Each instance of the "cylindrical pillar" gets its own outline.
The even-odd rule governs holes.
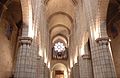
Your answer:
[[[116,78],[114,67],[112,58],[109,48],[108,43],[109,45],[109,39],[107,38],[99,38],[96,40],[98,43],[98,48],[96,49],[97,50],[92,53],[92,60],[93,58],[92,62],[93,61],[94,75],[95,78]]]
[[[89,44],[88,46],[88,41],[85,46],[84,44],[84,48],[83,52],[84,50],[83,55],[80,55],[79,60],[79,64],[80,70],[79,68],[80,72],[80,78],[93,78],[93,73],[92,69],[93,71],[92,66],[91,59],[90,52],[88,48]]]
[[[79,78],[79,67],[78,63],[75,63],[73,67],[73,74],[74,78]]]
[[[44,64],[45,66],[45,78],[50,78],[49,71],[49,69],[46,64]]]
[[[15,76],[13,77],[18,78],[35,78],[36,69],[34,67],[35,63],[34,65],[34,62],[36,58],[34,57],[35,55],[33,54],[35,54],[31,49],[31,45],[32,39],[29,37],[20,37],[19,40],[20,46],[17,57],[16,63]]]
[[[44,78],[44,61],[43,57],[39,56],[37,59],[37,78]]]
[[[73,73],[73,68],[72,66],[70,73],[70,78],[74,78]]]

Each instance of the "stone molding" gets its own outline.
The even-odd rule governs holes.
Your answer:
[[[90,59],[90,55],[89,54],[85,54],[81,56],[83,57],[81,58],[86,59]]]
[[[19,37],[19,43],[23,45],[23,44],[30,45],[31,45],[32,41],[32,38],[30,37]]]
[[[39,56],[38,55],[37,60],[41,60],[41,58],[43,57]]]
[[[102,44],[108,45],[109,41],[109,37],[105,37],[101,38],[97,38],[96,41],[97,43]]]
[[[79,63],[75,63],[75,66],[79,66]]]

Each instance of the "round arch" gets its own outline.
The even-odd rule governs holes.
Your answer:
[[[78,0],[71,0],[75,6],[77,4]],[[51,0],[44,0],[44,3],[46,4]]]
[[[53,69],[58,66],[62,67],[66,69],[67,68],[65,64],[61,63],[56,63],[50,68]],[[59,68],[59,70],[60,70],[60,69]]]
[[[31,0],[20,0],[22,9],[23,22],[23,23],[28,24],[29,22],[29,18],[28,15],[29,17],[29,13],[30,9],[31,9],[33,9],[31,7]],[[33,11],[31,10],[31,12]]]
[[[70,34],[71,31],[70,30],[68,27],[62,24],[58,24],[53,26],[52,26],[49,31],[51,33],[52,30],[57,27],[62,27],[66,29],[67,29],[68,33]]]
[[[66,43],[68,43],[68,38],[65,36],[61,34],[58,34],[54,36],[51,40],[52,42],[56,41],[56,39],[60,38],[62,40]]]
[[[48,24],[49,32],[51,33],[55,28],[60,27],[64,28],[67,32],[69,35],[71,31],[70,31],[73,25],[72,21],[73,23],[73,21],[72,17],[69,15],[63,12],[59,12],[52,14],[48,19]],[[60,31],[60,30],[59,29],[59,31]]]
[[[63,71],[64,75],[64,78],[67,78],[68,72],[67,67],[62,63],[55,63],[51,68],[50,70],[51,74],[50,72],[51,78],[55,78],[55,72],[58,71]]]
[[[67,16],[71,22],[72,24],[73,22],[73,18],[68,14],[64,12],[60,11],[59,11],[57,12],[56,12],[49,16],[47,22],[48,20],[48,24],[50,22],[51,18],[55,17],[54,16],[59,14]]]
[[[32,19],[33,19],[32,12],[32,4],[31,0],[19,0],[21,1],[22,13],[23,19],[23,23],[22,28],[23,26],[23,32],[27,30],[29,31],[27,32],[25,33],[27,34],[21,34],[24,36],[33,37],[34,35],[33,29],[32,24],[33,26]],[[31,33],[32,33],[32,34],[31,35]]]

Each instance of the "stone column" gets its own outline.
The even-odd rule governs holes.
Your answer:
[[[45,72],[44,75],[45,73],[45,78],[50,78],[49,72],[50,74],[49,69],[46,64],[44,64],[45,68]]]
[[[73,68],[72,66],[70,74],[70,78],[74,78],[73,73]]]
[[[112,52],[111,52],[109,44],[110,44],[109,41],[109,39],[107,35],[106,28],[106,22],[102,20],[100,21],[100,25],[99,38],[97,38],[95,43],[93,44],[96,44],[92,47],[97,47],[92,49],[93,50],[92,53],[93,64],[94,70],[94,77],[97,78],[116,78],[116,75],[113,61]]]
[[[114,67],[112,58],[110,50],[109,49],[109,45],[108,47],[109,42],[109,38],[105,37],[107,38],[99,38],[96,40],[98,44],[98,47],[96,51],[94,52],[97,52],[92,55],[93,60],[94,74],[95,78],[116,78]]]
[[[74,70],[72,70],[73,76],[73,78],[76,78],[76,74],[75,76],[76,72],[74,64],[72,69]]]
[[[79,67],[78,63],[75,63],[73,67],[73,74],[74,78],[79,78]]]
[[[84,54],[82,55],[80,55],[79,60],[80,74],[80,78],[93,78],[93,70],[92,72],[93,68],[92,70],[92,65],[91,61],[90,52],[88,48],[88,44],[87,42],[85,46],[84,44]]]
[[[37,78],[44,78],[44,61],[43,57],[39,56],[37,59]]]
[[[96,5],[97,1],[96,2],[95,4],[91,4],[93,3],[92,0],[84,0],[85,11],[88,22],[90,33],[90,38],[91,50],[92,62],[94,74],[94,78],[116,78],[114,67],[112,59],[112,53],[110,52],[108,44],[109,44],[109,38],[107,38],[106,27],[105,21],[102,18],[101,20],[101,18],[98,11],[99,8],[97,4]],[[95,17],[95,16],[97,17],[98,16],[97,20]],[[96,6],[97,7],[92,7],[92,6]],[[96,8],[96,10],[94,9],[92,8]],[[100,22],[104,21],[103,23]],[[97,22],[95,21],[98,20]],[[100,24],[100,28],[99,26]],[[93,11],[94,10],[96,11]]]
[[[35,74],[34,61],[35,60],[34,56],[34,52],[31,51],[31,48],[32,38],[28,37],[20,37],[19,40],[20,46],[17,57],[16,63],[15,76],[13,77],[18,78],[35,78]]]

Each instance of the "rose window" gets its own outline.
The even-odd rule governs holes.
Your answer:
[[[65,51],[65,45],[64,47],[63,43],[59,42],[57,43],[55,43],[54,48],[55,51],[60,52]]]

